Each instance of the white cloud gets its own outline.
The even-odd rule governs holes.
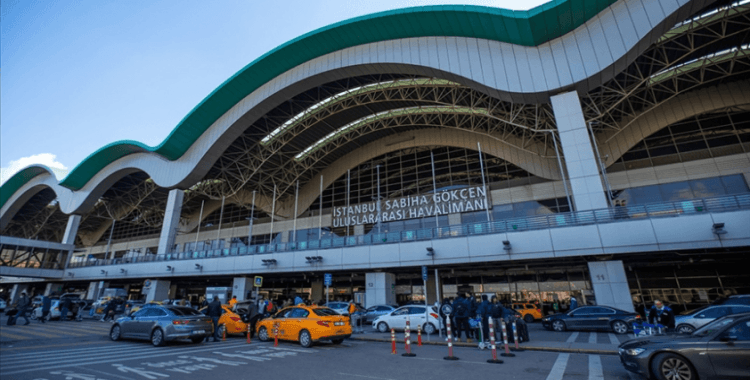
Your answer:
[[[0,185],[9,179],[20,170],[31,165],[40,164],[46,166],[51,169],[59,180],[65,177],[69,171],[67,167],[56,159],[56,155],[49,153],[44,153],[21,158],[17,160],[10,161],[6,167],[0,168]]]

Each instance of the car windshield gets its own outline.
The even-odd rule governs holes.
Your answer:
[[[176,315],[179,316],[191,316],[202,315],[202,313],[198,312],[198,311],[191,308],[185,307],[172,307],[168,309],[171,311]]]
[[[706,325],[695,331],[692,335],[698,337],[705,337],[716,332],[724,327],[729,324],[733,323],[736,319],[729,317],[718,319]]]
[[[701,311],[704,310],[710,306],[711,305],[707,305],[699,308],[685,311],[680,313],[680,315],[688,315],[696,313]]]
[[[340,314],[333,310],[329,308],[317,308],[312,311],[318,316],[333,316],[340,315]]]

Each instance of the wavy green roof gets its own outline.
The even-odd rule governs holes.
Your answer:
[[[76,166],[59,184],[73,190],[79,190],[98,172],[112,162],[129,154],[148,151],[156,153],[169,160],[178,160],[210,126],[216,120],[239,101],[275,77],[296,66],[317,57],[342,49],[363,44],[394,39],[434,36],[474,37],[528,46],[535,46],[570,32],[617,0],[554,0],[527,11],[514,11],[496,8],[464,5],[414,7],[372,14],[343,21],[310,32],[281,45],[255,60],[227,80],[211,93],[186,116],[160,145],[153,147],[134,141],[118,141],[99,149]],[[2,195],[0,206],[24,183],[11,187],[10,181],[0,188]]]

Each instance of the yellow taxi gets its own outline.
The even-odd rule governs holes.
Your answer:
[[[525,322],[530,323],[534,321],[543,317],[541,309],[537,308],[537,306],[531,303],[513,303],[512,307],[517,313],[521,315]]]
[[[231,306],[222,303],[222,313],[218,323],[219,335],[222,336],[226,330],[226,335],[239,334],[247,334],[248,324],[243,322],[241,316],[233,311]],[[199,310],[200,312],[205,314],[207,310],[207,306]]]
[[[258,338],[262,341],[274,340],[274,328],[278,328],[278,339],[299,342],[302,347],[310,347],[315,341],[328,340],[335,344],[339,344],[352,335],[352,329],[348,317],[344,316],[329,308],[316,306],[308,306],[304,304],[294,306],[284,308],[271,317],[262,320],[257,323],[256,330]]]

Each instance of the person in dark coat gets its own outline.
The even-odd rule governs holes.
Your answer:
[[[472,319],[477,317],[477,303],[475,298],[472,294],[468,293],[467,293],[466,297],[466,301],[469,307],[470,312],[469,313],[469,318]],[[474,339],[474,329],[469,329],[468,331],[469,337],[470,339]]]
[[[43,296],[42,297],[41,308],[42,314],[40,320],[41,323],[45,323],[45,319],[46,319],[50,312],[51,306],[51,301],[49,297],[45,295]]]
[[[27,315],[27,311],[30,305],[30,300],[27,295],[26,291],[22,291],[19,299],[17,305],[17,313],[8,320],[7,325],[12,326],[10,325],[15,325],[19,317],[23,317],[26,321],[24,325],[28,325],[30,322]]]
[[[482,325],[482,339],[489,342],[489,321],[488,319],[491,315],[492,310],[492,306],[488,300],[487,295],[481,295],[482,302],[477,306],[477,315],[481,317]]]
[[[70,298],[69,297],[65,297],[60,300],[60,309],[61,313],[60,316],[60,321],[64,321],[67,320],[68,313],[69,311],[72,307],[72,302]]]
[[[570,310],[573,310],[577,308],[578,307],[578,303],[577,299],[573,296],[571,296],[570,301]]]
[[[213,335],[213,341],[215,342],[219,341],[219,319],[222,314],[222,305],[217,296],[214,296],[213,301],[208,304],[208,308],[206,312],[206,315],[212,318],[214,334]]]
[[[469,326],[470,307],[469,302],[462,296],[464,295],[459,295],[453,304],[454,308],[455,317],[456,325],[456,341],[460,341],[461,337],[462,331],[466,331],[467,341],[470,341],[470,324]]]
[[[674,313],[671,308],[665,305],[659,300],[655,300],[654,304],[650,310],[648,315],[649,323],[656,325],[661,325],[665,326],[668,331],[672,331],[675,327],[675,317]]]

